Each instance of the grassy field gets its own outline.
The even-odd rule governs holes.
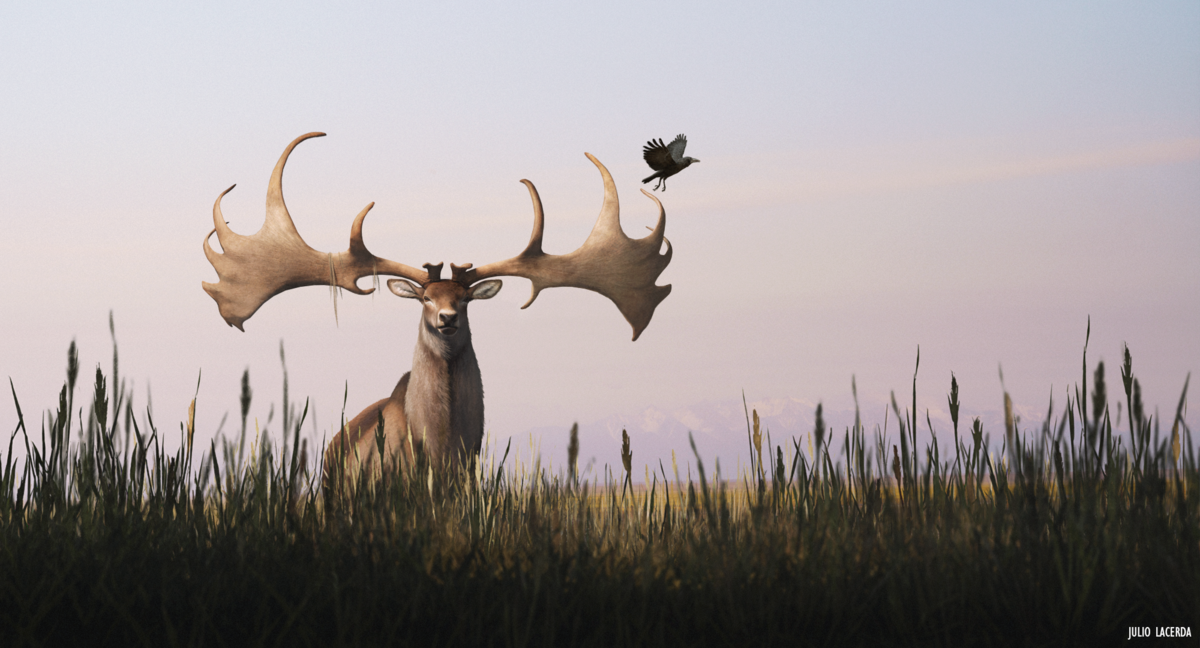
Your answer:
[[[978,420],[959,426],[957,384],[951,383],[948,402],[954,427],[921,449],[916,444],[918,401],[892,405],[901,430],[890,447],[877,427],[869,434],[861,423],[836,435],[818,419],[812,435],[771,447],[752,412],[746,416],[750,471],[730,478],[707,472],[695,447],[678,449],[696,462],[698,475],[661,464],[633,489],[630,461],[599,478],[580,480],[571,456],[566,474],[550,474],[537,463],[516,465],[507,451],[484,455],[473,474],[446,476],[423,467],[399,475],[365,476],[327,508],[309,449],[299,436],[304,417],[284,396],[282,440],[243,434],[238,441],[193,448],[192,416],[180,425],[181,448],[169,453],[153,421],[139,422],[117,378],[97,371],[88,409],[74,407],[78,366],[72,343],[66,381],[55,408],[36,427],[20,412],[0,465],[0,632],[5,645],[219,646],[224,645],[492,645],[501,646],[822,645],[921,646],[1103,645],[1127,640],[1130,627],[1185,626],[1200,633],[1200,477],[1190,430],[1183,421],[1187,382],[1165,433],[1145,412],[1128,350],[1122,368],[1120,401],[1133,434],[1117,438],[1102,364],[1089,373],[1086,357],[1075,397],[1036,430],[1016,430],[1007,396],[1003,448],[993,457]],[[241,408],[244,432],[251,391],[244,380]]]

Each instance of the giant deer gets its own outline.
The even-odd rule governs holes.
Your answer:
[[[326,285],[364,295],[374,290],[356,285],[361,277],[383,275],[400,277],[386,282],[395,295],[421,302],[423,310],[411,371],[403,375],[389,397],[376,402],[348,422],[330,442],[325,454],[325,481],[341,482],[351,468],[377,467],[391,469],[410,464],[418,452],[435,462],[457,465],[478,457],[484,429],[482,379],[471,340],[468,306],[472,300],[492,298],[501,288],[500,276],[526,277],[532,283],[532,293],[522,308],[527,308],[546,287],[578,287],[598,292],[612,301],[632,326],[635,341],[648,324],[657,305],[670,293],[671,285],[656,286],[654,282],[672,258],[672,248],[665,236],[665,214],[660,200],[643,190],[659,207],[657,223],[648,237],[630,240],[621,229],[617,193],[610,173],[595,157],[585,153],[600,171],[605,191],[600,215],[582,247],[562,256],[542,252],[543,208],[534,184],[524,179],[533,203],[533,233],[525,249],[515,257],[476,268],[471,264],[451,265],[451,278],[441,278],[442,264],[424,264],[425,271],[371,254],[362,240],[363,221],[375,203],[368,204],[352,222],[348,250],[336,253],[322,253],[306,245],[296,229],[283,200],[282,173],[289,156],[298,143],[324,133],[308,133],[292,141],[280,156],[269,182],[265,223],[259,232],[249,237],[232,232],[222,216],[221,199],[232,187],[219,194],[213,208],[214,229],[204,238],[204,252],[220,278],[217,284],[203,282],[203,288],[217,303],[223,320],[240,330],[263,303],[280,292],[301,286]],[[384,452],[381,457],[375,431],[381,421]],[[224,253],[217,253],[208,243],[215,232]]]

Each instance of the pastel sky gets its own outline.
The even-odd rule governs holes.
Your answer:
[[[890,391],[908,398],[919,344],[918,405],[941,417],[952,371],[962,386],[964,418],[1000,408],[1004,384],[1030,424],[1080,380],[1085,329],[1091,317],[1090,363],[1104,359],[1114,388],[1123,343],[1129,344],[1148,405],[1170,418],[1187,375],[1200,369],[1200,6],[1192,1],[1052,3],[595,3],[202,3],[7,3],[0,8],[0,377],[11,378],[28,419],[56,403],[71,339],[78,340],[85,376],[112,363],[107,314],[113,310],[123,376],[132,382],[139,410],[150,392],[159,428],[177,430],[201,372],[196,429],[205,445],[226,412],[236,419],[238,379],[249,366],[259,421],[280,398],[279,340],[286,344],[292,398],[312,398],[319,437],[335,426],[346,390],[347,417],[386,394],[410,364],[419,319],[416,305],[388,294],[340,299],[337,322],[325,288],[296,289],[271,300],[239,331],[226,326],[199,284],[217,279],[201,250],[216,195],[236,182],[223,204],[225,217],[240,234],[259,230],[270,169],[289,140],[312,130],[329,133],[296,149],[284,175],[286,201],[303,237],[317,250],[343,251],[354,214],[375,201],[364,236],[373,253],[404,262],[484,263],[516,254],[528,240],[532,214],[522,177],[534,181],[546,207],[545,250],[563,254],[583,243],[599,211],[602,184],[584,151],[599,157],[617,180],[625,232],[637,236],[657,213],[641,193],[643,142],[686,132],[697,164],[671,179],[663,200],[675,258],[659,280],[674,287],[636,343],[617,309],[598,294],[552,289],[523,311],[529,282],[509,278],[498,298],[471,306],[474,341],[484,376],[489,434],[527,440],[529,431],[654,407],[669,410],[716,398],[792,399],[844,409],[854,375],[869,424],[879,423]],[[584,427],[585,454],[616,464],[609,438]],[[745,446],[744,430],[709,442],[728,461]],[[0,422],[13,429],[16,408],[0,398]]]

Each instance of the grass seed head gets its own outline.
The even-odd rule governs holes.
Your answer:
[[[630,438],[624,428],[622,431],[622,445],[621,456],[624,469],[628,476],[631,472],[632,454],[630,444]]]
[[[1107,401],[1106,387],[1104,373],[1104,361],[1099,361],[1093,377],[1092,407],[1093,411],[1093,424],[1098,428],[1106,407]]]
[[[1014,442],[1014,437],[1016,432],[1013,411],[1013,406],[1011,398],[1007,391],[1004,392],[1004,414],[1005,418],[1006,440],[1011,448]]]
[[[1133,378],[1133,390],[1132,415],[1131,420],[1135,422],[1139,428],[1142,426],[1145,416],[1144,411],[1144,407],[1141,396],[1140,380]]]
[[[816,445],[818,448],[822,446],[825,432],[825,424],[823,418],[823,407],[821,402],[818,402],[815,412],[815,416],[814,433]]]
[[[762,435],[760,425],[760,419],[756,410],[752,410],[753,428],[753,443],[757,454],[759,467],[761,468],[762,464]]]
[[[68,364],[67,371],[69,392],[72,397],[73,395],[79,369],[78,350],[75,340],[72,338],[68,351]]]
[[[579,450],[578,431],[578,425],[576,421],[571,428],[568,446],[568,472],[569,478],[574,482],[577,478],[577,462]]]
[[[951,390],[948,399],[948,404],[953,426],[957,432],[959,413],[959,409],[960,405],[958,397],[959,390],[956,378],[952,372]]]

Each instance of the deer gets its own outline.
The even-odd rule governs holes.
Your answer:
[[[377,401],[342,426],[325,448],[323,469],[326,491],[366,469],[376,475],[413,466],[417,457],[426,457],[432,464],[458,468],[475,462],[480,452],[484,430],[483,380],[472,344],[468,307],[471,301],[493,298],[502,288],[501,276],[530,279],[532,292],[522,309],[528,308],[546,287],[575,287],[596,292],[613,302],[632,328],[635,342],[650,322],[656,308],[671,292],[671,285],[656,286],[657,278],[669,263],[674,252],[665,234],[665,210],[657,197],[642,190],[658,207],[657,224],[645,238],[631,240],[621,228],[616,186],[606,167],[590,153],[584,154],[599,170],[603,184],[603,201],[596,223],[582,246],[568,254],[552,255],[543,252],[544,211],[534,183],[522,178],[533,203],[533,231],[526,248],[515,257],[475,267],[472,263],[451,264],[451,278],[442,279],[443,264],[423,263],[424,270],[371,254],[363,240],[363,221],[375,203],[367,204],[352,221],[348,250],[335,253],[321,252],[308,246],[298,232],[283,200],[282,173],[290,154],[302,141],[326,135],[317,131],[297,137],[283,151],[269,180],[265,223],[256,235],[246,236],[233,232],[222,216],[221,201],[236,185],[219,194],[213,206],[213,228],[204,239],[204,253],[220,277],[217,283],[202,282],[203,289],[215,300],[224,322],[244,332],[244,323],[271,297],[292,288],[325,285],[360,295],[371,294],[376,288],[360,288],[357,281],[365,277],[393,276],[386,285],[394,295],[419,302],[423,308],[410,372],[404,373],[389,396]],[[209,242],[215,233],[223,252],[214,251]]]

